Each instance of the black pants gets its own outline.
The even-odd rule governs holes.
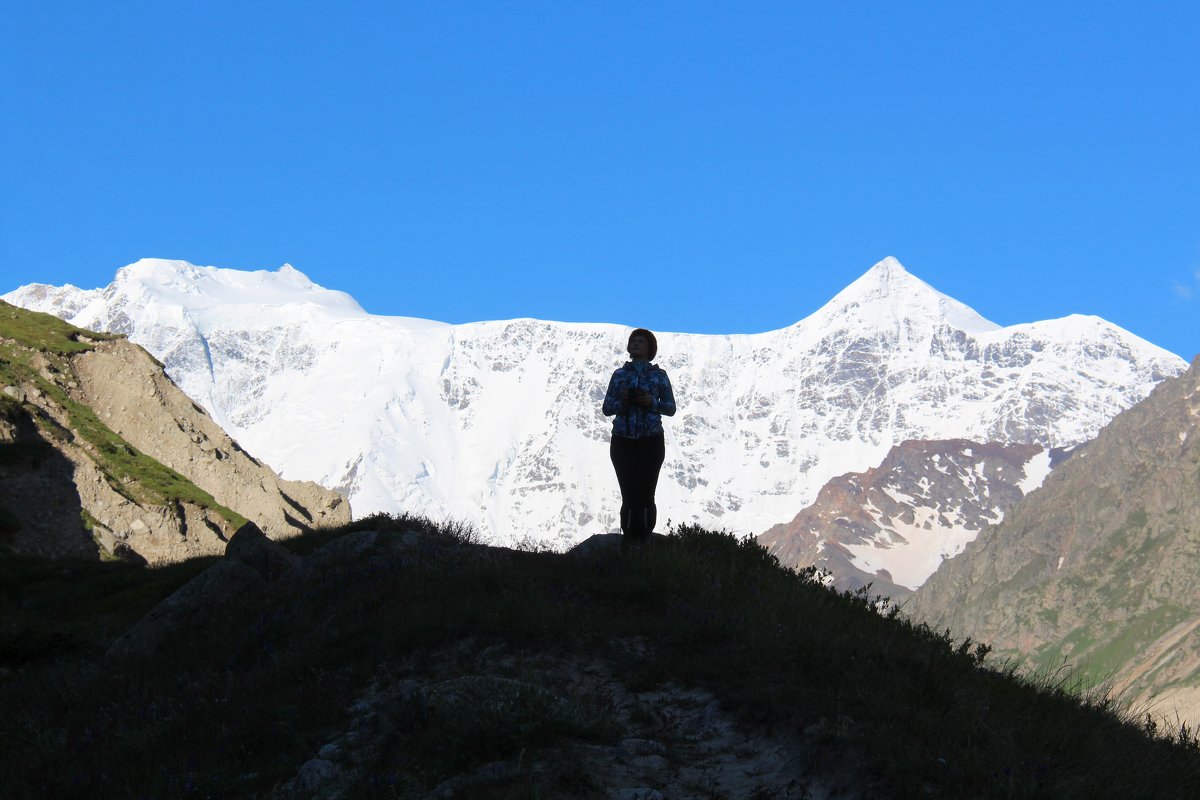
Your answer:
[[[627,539],[648,540],[656,522],[656,509],[654,498],[660,469],[665,457],[664,435],[660,434],[640,439],[612,436],[610,454],[621,490],[622,502],[620,515],[622,532]]]

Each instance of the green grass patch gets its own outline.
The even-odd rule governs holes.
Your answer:
[[[601,743],[614,743],[622,734],[600,698],[564,696],[533,683],[504,677],[465,675],[434,684],[429,695],[434,701],[422,700],[432,708],[399,709],[402,716],[415,717],[425,714],[424,724],[409,725],[392,740],[391,746],[405,753],[405,758],[422,763],[428,782],[469,771],[483,764],[517,756],[524,750],[552,745],[564,738]]]
[[[1126,518],[1122,525],[1106,536],[1102,545],[1092,550],[1089,556],[1089,561],[1097,564],[1097,569],[1106,571],[1113,561],[1132,550],[1139,548],[1145,544],[1135,539],[1140,535],[1144,537],[1148,517],[1144,510],[1138,509],[1127,514]]]
[[[1192,616],[1194,612],[1170,605],[1163,605],[1127,621],[1113,637],[1099,643],[1086,654],[1090,662],[1087,669],[1088,677],[1092,680],[1102,680],[1133,660],[1140,651],[1157,640],[1177,624]]]
[[[1143,564],[1148,560],[1150,556],[1163,547],[1170,541],[1170,536],[1153,536],[1148,534],[1145,539],[1133,555],[1137,562]]]
[[[1044,559],[1040,558],[1035,558],[1024,565],[1014,573],[1012,577],[1005,581],[1005,586],[1026,587],[1030,585],[1041,575],[1046,571],[1046,565]]]
[[[92,349],[91,341],[119,338],[74,327],[53,316],[30,312],[0,302],[0,337],[14,340],[0,344],[0,382],[35,386],[51,401],[66,413],[69,430],[44,414],[9,400],[1,411],[8,414],[29,413],[47,438],[70,442],[77,437],[92,445],[88,453],[113,489],[128,499],[139,504],[162,505],[185,502],[213,510],[236,527],[246,522],[243,516],[217,502],[211,495],[174,470],[136,449],[101,421],[89,407],[73,399],[57,382],[49,380],[34,365],[34,352],[45,363],[44,370],[63,376],[63,383],[76,379],[68,356]],[[29,443],[0,449],[0,460],[35,457],[47,443]]]
[[[1124,532],[1126,533],[1142,529],[1146,526],[1148,519],[1146,512],[1142,509],[1138,509],[1128,514],[1125,522],[1119,532]]]
[[[76,327],[50,314],[31,311],[0,301],[0,338],[16,340],[23,345],[43,352],[65,355],[83,352],[93,348],[90,342],[123,338],[117,334],[102,333]]]

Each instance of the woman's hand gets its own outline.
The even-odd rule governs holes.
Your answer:
[[[651,408],[653,405],[653,396],[644,389],[627,387],[621,390],[620,397],[620,401],[624,407],[637,406],[644,408]]]

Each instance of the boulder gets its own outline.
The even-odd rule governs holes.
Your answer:
[[[622,551],[622,541],[624,537],[622,533],[604,533],[592,535],[569,550],[567,554],[584,557],[618,556]],[[648,543],[651,547],[656,543],[666,539],[665,535],[653,532]]]
[[[300,560],[300,558],[276,542],[269,539],[255,523],[248,521],[238,529],[230,539],[225,549],[225,558],[242,564],[254,570],[266,581],[273,581],[291,571]]]
[[[368,531],[351,532],[330,541],[305,558],[298,573],[312,577],[350,570],[369,570],[403,566],[424,560],[433,561],[452,551],[462,557],[486,557],[490,547],[462,547],[452,541],[413,530],[404,533]]]
[[[191,630],[204,627],[221,608],[244,603],[246,596],[260,592],[266,584],[263,575],[238,560],[226,560],[219,562],[191,580],[157,605],[131,629],[113,642],[106,653],[110,657],[149,657],[159,652],[167,641]]]

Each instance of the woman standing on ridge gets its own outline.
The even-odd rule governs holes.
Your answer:
[[[667,372],[651,363],[657,352],[657,341],[650,331],[640,328],[630,333],[627,348],[631,360],[613,373],[603,404],[603,414],[614,417],[610,453],[622,495],[620,518],[623,546],[632,543],[642,545],[648,541],[656,523],[655,491],[660,469],[666,455],[661,415],[674,416],[676,405]]]

